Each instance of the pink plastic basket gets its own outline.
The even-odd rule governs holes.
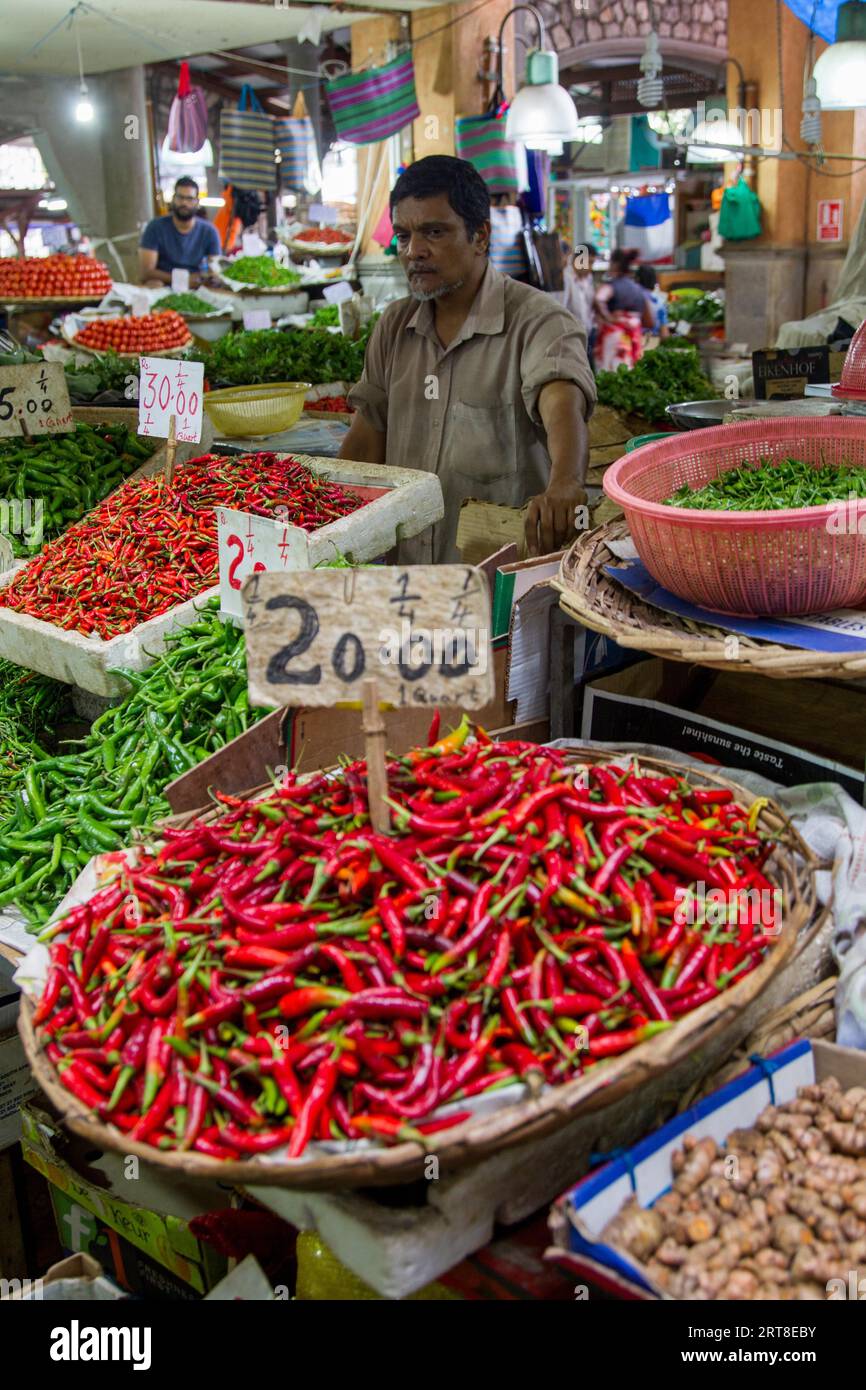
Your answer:
[[[606,495],[623,508],[638,554],[655,579],[674,594],[711,610],[748,615],[794,615],[862,605],[866,599],[866,499],[792,510],[753,512],[699,511],[662,505],[681,485],[701,486],[722,472],[749,463],[793,457],[812,463],[866,465],[866,421],[830,417],[822,419],[756,420],[696,431],[645,445],[615,463],[603,478]]]
[[[831,393],[835,398],[861,400],[866,399],[866,320],[856,331],[848,348],[839,383],[831,388]]]

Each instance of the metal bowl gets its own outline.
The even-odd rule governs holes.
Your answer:
[[[671,404],[666,408],[666,412],[680,429],[695,429],[722,425],[724,416],[736,408],[735,403],[725,398]]]

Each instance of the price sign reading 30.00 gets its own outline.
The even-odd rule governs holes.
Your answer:
[[[141,357],[139,389],[139,434],[168,438],[170,416],[175,415],[177,441],[198,442],[202,431],[203,364],[170,359]]]

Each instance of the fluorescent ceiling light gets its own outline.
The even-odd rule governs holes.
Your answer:
[[[699,122],[689,137],[687,159],[691,163],[722,163],[737,157],[737,152],[743,148],[744,142],[742,133],[736,124],[726,118],[720,117]]]

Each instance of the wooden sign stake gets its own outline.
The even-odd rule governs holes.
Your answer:
[[[391,828],[389,810],[385,800],[387,793],[387,776],[385,758],[386,725],[379,701],[378,680],[374,677],[363,680],[363,703],[362,728],[365,739],[365,754],[367,769],[367,790],[371,823],[376,833],[389,833]]]
[[[173,412],[169,417],[169,429],[167,440],[164,473],[166,484],[170,486],[173,481],[176,447],[176,417]]]

